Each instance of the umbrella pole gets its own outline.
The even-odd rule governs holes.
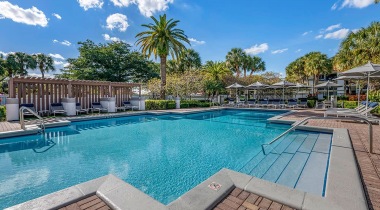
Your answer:
[[[283,92],[282,101],[284,101],[284,84],[283,87]]]
[[[357,93],[358,97],[357,102],[358,100],[358,107],[360,103],[360,87],[359,80],[357,80],[357,85],[356,83],[357,89]]]
[[[370,81],[370,75],[368,72],[367,77],[367,87],[366,102],[366,112],[368,109],[368,97],[369,93]],[[367,116],[367,113],[366,114]]]

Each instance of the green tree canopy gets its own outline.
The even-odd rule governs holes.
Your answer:
[[[373,22],[369,27],[360,29],[360,30],[354,33],[350,33],[347,38],[344,39],[341,44],[338,53],[334,56],[333,61],[334,69],[337,71],[344,71],[358,66],[363,65],[369,61],[376,63],[380,63],[380,22]]]
[[[115,42],[104,44],[95,44],[92,40],[87,40],[84,42],[79,42],[79,52],[80,54],[78,58],[70,58],[67,60],[69,64],[63,71],[63,75],[58,76],[63,78],[93,80],[99,80],[117,82],[144,82],[154,77],[158,77],[157,70],[158,66],[151,61],[148,60],[145,56],[138,52],[130,51],[131,46],[129,44],[122,42]]]
[[[237,77],[240,77],[241,72],[240,71],[241,66],[242,68],[244,57],[245,59],[245,52],[240,48],[233,48],[227,53],[226,58],[226,62],[229,67],[235,72]]]
[[[198,52],[193,49],[187,49],[182,51],[179,58],[175,60],[169,60],[167,63],[167,72],[170,73],[182,73],[186,71],[195,70],[199,70],[202,66],[201,58]]]
[[[54,62],[53,58],[50,56],[40,53],[41,54],[37,54],[33,55],[34,58],[40,71],[42,75],[42,78],[44,78],[45,73],[52,71],[55,71]]]

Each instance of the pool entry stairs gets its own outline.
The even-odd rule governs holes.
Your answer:
[[[326,175],[327,174],[332,135],[332,134],[304,132],[296,130],[289,133],[270,145],[264,147],[265,151],[261,151],[253,155],[251,159],[240,169],[240,172],[293,188],[319,195],[324,195]],[[327,170],[320,170],[320,168],[324,168]]]

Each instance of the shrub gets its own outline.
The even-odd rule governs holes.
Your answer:
[[[358,100],[358,96],[356,95],[350,95],[348,98],[349,101],[357,101]],[[365,101],[366,99],[366,95],[360,95],[360,101]],[[346,98],[345,100],[347,100]]]
[[[170,109],[174,109],[175,107],[175,101],[169,100],[146,100],[145,102],[145,106],[146,110],[159,110]]]
[[[314,108],[316,103],[316,100],[307,100],[307,106],[310,108]]]
[[[347,100],[350,98],[346,95],[341,95],[343,96],[337,96],[337,100]]]
[[[4,106],[0,106],[0,121],[5,121],[6,117],[6,107]]]
[[[343,107],[346,108],[352,109],[357,107],[357,101],[343,101]]]
[[[210,107],[210,102],[206,102],[195,100],[184,100],[182,102],[181,100],[181,104],[180,107],[183,108],[187,108],[204,107]]]

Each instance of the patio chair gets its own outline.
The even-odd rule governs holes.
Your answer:
[[[51,103],[50,106],[50,113],[54,115],[55,116],[57,114],[61,114],[65,115],[66,113],[66,111],[65,111],[63,106],[62,103]]]
[[[359,112],[363,110],[365,110],[366,106],[366,101],[362,101],[357,107],[353,109],[345,108],[328,108],[325,113],[325,116],[330,115],[335,115],[337,111],[346,111],[350,112],[355,111]],[[371,103],[370,101],[369,103]]]
[[[298,103],[297,99],[289,99],[288,102],[288,104],[284,107],[288,108],[292,108],[293,109],[297,107]]]
[[[232,98],[227,98],[228,103],[227,104],[223,104],[223,106],[235,106],[235,100]]]
[[[80,113],[84,113],[88,114],[88,111],[90,110],[82,108],[80,103],[76,103],[76,114],[79,115]]]
[[[136,106],[133,106],[130,101],[124,101],[123,104],[124,110],[128,109],[126,110],[131,109],[133,112],[134,109],[138,109],[140,107]]]
[[[21,103],[20,108],[22,107],[26,107],[30,109],[35,112],[36,112],[35,107],[33,103],[29,103],[31,104],[22,104]],[[26,116],[33,116],[33,115],[30,111],[26,110],[23,110],[23,114]]]
[[[256,102],[253,98],[253,100],[251,99],[247,101],[248,103],[248,108],[255,107],[256,106]]]
[[[307,98],[299,98],[299,102],[300,101],[298,105],[297,103],[297,108],[307,108],[308,107],[307,104]]]
[[[332,108],[332,102],[327,100],[326,100],[322,102],[323,104],[323,109]]]
[[[271,99],[273,100],[269,100],[268,103],[267,107],[269,108],[272,107],[272,108],[277,109],[277,107],[279,107],[281,103],[280,104],[280,99]]]
[[[103,107],[99,102],[93,102],[91,106],[91,110],[93,114],[94,111],[99,111],[99,113],[102,112],[108,112],[108,108]]]
[[[336,111],[336,113],[337,117],[342,116],[346,116],[344,117],[350,116],[354,116],[365,117],[369,115],[372,110],[379,106],[379,103],[377,102],[372,102],[368,104],[368,108],[365,108],[358,111],[354,110],[350,111],[345,110],[341,111]]]
[[[262,107],[263,108],[268,106],[268,100],[266,99],[259,99],[258,104],[257,102],[257,107]]]

